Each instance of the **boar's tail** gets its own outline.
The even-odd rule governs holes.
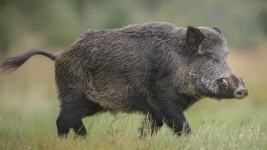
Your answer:
[[[57,55],[58,54],[53,54],[45,50],[41,49],[33,49],[23,54],[18,56],[5,58],[3,62],[1,64],[1,69],[0,73],[9,73],[16,70],[17,69],[23,64],[32,56],[36,54],[40,54],[48,57],[52,60],[54,61],[56,59]]]

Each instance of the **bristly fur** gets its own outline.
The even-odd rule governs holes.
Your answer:
[[[90,30],[83,34],[68,48],[57,55],[55,55],[43,50],[36,50],[30,51],[20,56],[7,58],[2,65],[4,72],[15,70],[33,55],[38,54],[44,55],[55,61],[55,75],[61,110],[57,120],[58,136],[67,136],[70,128],[73,128],[77,135],[85,136],[87,132],[82,121],[82,118],[106,111],[114,112],[140,112],[150,117],[144,122],[150,121],[151,127],[151,135],[157,131],[165,123],[179,135],[184,131],[189,134],[191,130],[183,113],[187,109],[203,97],[209,97],[218,99],[225,98],[233,98],[233,92],[240,84],[244,84],[239,77],[234,74],[228,64],[226,59],[227,53],[226,42],[219,28],[196,27],[190,26],[186,28],[181,28],[169,23],[155,23],[132,25],[118,29],[108,30]],[[223,78],[227,79],[229,87],[222,87],[218,82]],[[144,125],[141,130],[143,132]]]
[[[9,73],[14,71],[20,67],[23,64],[32,56],[36,54],[39,54],[44,55],[48,57],[52,60],[54,61],[56,59],[56,55],[49,52],[45,50],[41,49],[33,49],[19,56],[11,57],[9,57],[5,58],[1,65],[1,67],[2,69],[0,73]]]

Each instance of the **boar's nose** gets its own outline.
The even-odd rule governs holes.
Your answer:
[[[235,98],[240,99],[241,99],[245,98],[248,94],[248,90],[243,87],[244,86],[239,86],[234,92],[234,94]]]

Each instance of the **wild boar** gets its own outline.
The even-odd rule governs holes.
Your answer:
[[[31,57],[36,54],[44,55],[55,61],[55,76],[61,110],[58,118],[56,122],[59,136],[67,136],[70,128],[73,128],[77,135],[85,136],[87,132],[82,121],[82,118],[93,115],[99,112],[125,112],[127,113],[138,112],[149,115],[150,126],[151,134],[155,133],[162,126],[164,122],[170,127],[179,135],[183,132],[190,134],[191,130],[183,112],[196,102],[202,98],[207,97],[220,100],[231,98],[243,99],[248,95],[248,91],[244,87],[244,81],[235,74],[233,72],[227,62],[227,55],[228,53],[226,41],[220,29],[216,27],[211,28],[205,27],[197,27],[189,26],[186,28],[181,28],[169,23],[146,23],[148,24],[132,25],[118,29],[106,30],[89,30],[83,34],[67,49],[57,54],[52,54],[47,51],[39,49],[31,50],[20,56],[7,58],[2,64],[2,72],[7,72],[15,70]],[[145,126],[141,126],[142,135]]]

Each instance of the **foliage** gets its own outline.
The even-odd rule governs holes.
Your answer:
[[[77,37],[88,29],[102,29],[119,28],[131,24],[150,22],[157,21],[174,23],[178,26],[185,27],[188,25],[201,26],[219,26],[223,31],[230,44],[242,45],[253,44],[257,43],[266,33],[262,34],[258,28],[266,29],[266,20],[265,13],[267,2],[259,0],[253,1],[220,1],[202,0],[198,1],[188,0],[168,0],[170,1],[148,0],[145,1],[141,0],[134,1],[126,0],[115,0],[111,1],[103,0],[59,0],[55,1],[49,0],[44,1],[40,0],[1,0],[0,5],[0,52],[4,52],[9,49],[24,49],[34,47],[56,47],[65,48],[75,41]]]

